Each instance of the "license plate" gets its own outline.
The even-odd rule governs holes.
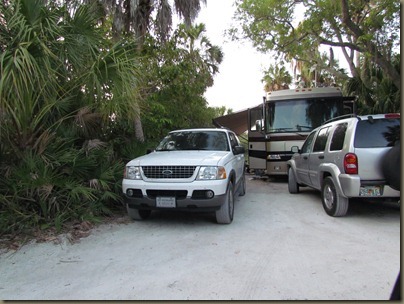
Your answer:
[[[176,206],[176,201],[175,197],[156,197],[156,207],[165,208],[175,208]]]
[[[363,186],[365,187],[360,187],[360,196],[369,196],[367,197],[381,196],[382,192],[382,186]]]

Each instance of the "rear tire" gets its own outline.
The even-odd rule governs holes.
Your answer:
[[[329,176],[325,178],[322,186],[321,193],[322,204],[324,209],[327,214],[334,217],[338,217],[346,215],[348,209],[349,203],[349,199],[338,194],[334,183],[332,177]]]
[[[219,210],[216,211],[216,219],[217,223],[222,224],[229,224],[232,222],[234,213],[234,191],[233,184],[234,183],[230,182],[227,189],[225,201]]]
[[[152,210],[145,210],[129,208],[128,204],[127,207],[127,212],[129,217],[134,220],[144,220],[150,217],[151,211]]]
[[[289,193],[294,194],[299,193],[299,186],[296,180],[296,178],[292,168],[290,167],[288,171],[288,187]]]

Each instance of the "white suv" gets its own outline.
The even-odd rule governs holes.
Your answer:
[[[400,162],[398,158],[392,157],[390,152],[395,151],[400,139],[400,114],[380,114],[336,119],[321,126],[311,132],[300,150],[296,147],[292,147],[293,157],[288,162],[288,185],[290,193],[299,193],[299,186],[308,186],[321,191],[321,195],[323,207],[327,214],[331,216],[344,216],[347,212],[350,198],[394,198],[399,200],[400,192],[397,186],[398,182],[393,178],[399,176]],[[395,163],[391,164],[394,158]]]
[[[236,135],[232,131],[225,129],[206,128],[204,129],[191,129],[172,131],[163,139],[155,150],[148,154],[134,159],[127,163],[122,184],[123,195],[128,214],[132,219],[139,220],[148,218],[153,210],[164,210],[171,209],[191,211],[215,211],[217,223],[228,224],[232,222],[234,211],[234,194],[244,195],[246,190],[244,149]]]

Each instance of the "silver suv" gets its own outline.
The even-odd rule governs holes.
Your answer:
[[[397,174],[386,174],[382,167],[390,167],[400,170],[400,163],[385,166],[389,152],[400,140],[400,114],[380,114],[375,115],[342,117],[326,123],[311,132],[299,151],[298,146],[292,147],[293,157],[288,162],[288,187],[290,193],[299,193],[299,186],[308,186],[321,191],[322,204],[326,213],[331,216],[343,216],[348,212],[349,198],[395,198],[400,199],[400,190],[393,186],[396,182],[387,178],[387,176],[397,176]]]

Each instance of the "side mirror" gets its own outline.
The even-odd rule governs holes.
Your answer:
[[[256,130],[257,131],[262,131],[262,121],[260,120],[256,120],[255,124]]]
[[[235,146],[233,150],[233,153],[236,155],[240,154],[244,154],[245,152],[245,148],[242,146]]]
[[[291,148],[291,152],[294,153],[299,153],[299,147],[297,146],[292,146]]]

